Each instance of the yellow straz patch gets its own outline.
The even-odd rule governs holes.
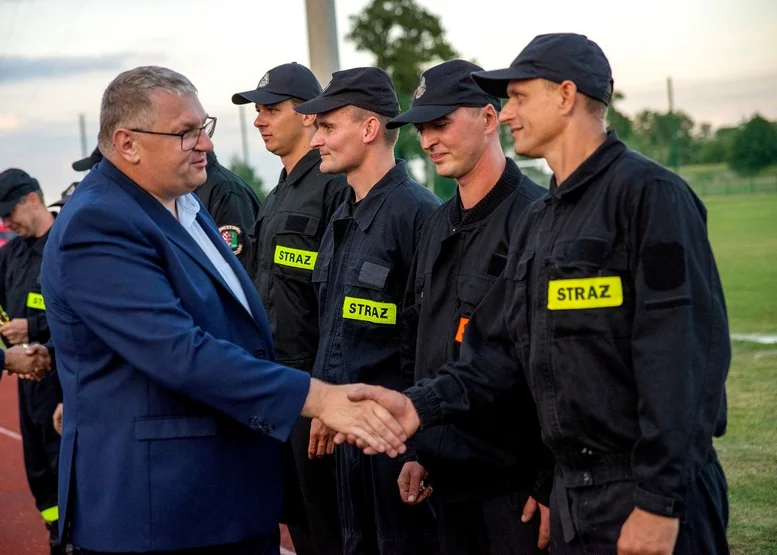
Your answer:
[[[46,309],[44,299],[41,294],[37,293],[29,292],[27,298],[27,307],[39,310],[45,311]]]
[[[277,245],[275,250],[274,261],[277,264],[297,268],[313,271],[317,258],[318,252],[290,248]]]
[[[397,310],[397,304],[380,302],[364,299],[345,296],[344,300],[343,309],[343,318],[369,322],[379,324],[386,324],[391,325],[396,324]]]
[[[606,277],[599,277],[576,279],[550,280],[548,291],[548,310],[569,310],[617,307],[623,305],[623,294],[622,281],[619,276],[610,276]]]

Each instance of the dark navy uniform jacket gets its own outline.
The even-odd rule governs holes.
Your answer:
[[[322,238],[333,213],[345,201],[349,188],[342,174],[328,175],[320,172],[321,155],[317,149],[313,149],[300,159],[290,173],[282,170],[278,185],[269,193],[260,209],[257,222],[251,233],[254,260],[252,278],[264,304],[272,330],[277,361],[309,372],[313,365],[318,344],[318,306],[311,280]]]
[[[457,360],[466,324],[477,306],[505,268],[511,231],[522,212],[547,191],[524,176],[512,160],[507,158],[504,172],[491,191],[465,214],[458,194],[443,204],[427,222],[414,258],[408,282],[403,313],[402,369],[404,378],[410,386],[422,379],[434,377],[444,363]],[[533,488],[543,464],[544,449],[542,445],[536,409],[526,381],[521,378],[509,391],[501,394],[495,402],[449,419],[450,425],[437,426],[416,435],[413,441],[418,459],[430,474],[429,478],[435,485],[435,494],[451,498],[480,498],[503,494],[518,489],[529,490]],[[462,480],[462,476],[486,476],[487,480]],[[546,479],[544,495],[540,495],[546,505],[550,482]],[[545,478],[552,478],[552,465]],[[509,367],[521,369],[519,364],[511,363]]]
[[[506,270],[485,298],[468,324],[459,364],[447,365],[438,379],[408,391],[425,427],[448,415],[492,400],[497,390],[511,387],[520,376],[508,362],[520,359],[538,408],[543,438],[554,453],[560,470],[556,486],[577,487],[625,477],[615,463],[625,466],[635,483],[634,504],[647,511],[673,517],[683,513],[687,488],[712,449],[712,437],[725,432],[724,383],[730,360],[730,345],[724,297],[706,229],[706,212],[701,202],[678,176],[629,149],[611,131],[603,145],[558,187],[552,180],[550,193],[526,212],[512,234]],[[602,468],[600,475],[573,471],[579,466]]]
[[[321,336],[313,376],[338,384],[361,382],[379,384],[396,389],[401,388],[399,353],[401,304],[413,256],[425,223],[441,202],[437,197],[410,177],[404,160],[396,164],[359,203],[354,203],[354,192],[350,189],[349,200],[337,209],[324,235],[313,276],[319,307]]]

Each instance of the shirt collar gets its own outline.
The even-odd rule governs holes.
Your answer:
[[[619,139],[616,132],[611,130],[607,133],[606,138],[602,145],[571,174],[561,185],[557,187],[555,176],[551,177],[549,188],[550,193],[546,199],[546,203],[552,199],[559,200],[576,192],[582,192],[598,174],[607,168],[617,156],[627,149],[626,145]]]
[[[318,149],[311,149],[296,163],[291,172],[287,174],[286,169],[282,169],[280,174],[279,183],[286,183],[292,185],[300,181],[303,176],[321,161],[321,157]]]
[[[353,218],[357,223],[362,231],[366,231],[372,222],[381,206],[388,196],[396,187],[410,179],[405,160],[396,160],[396,165],[391,169],[372,187],[368,193],[358,204],[353,214]],[[352,188],[349,193],[349,201],[353,202],[355,195]]]
[[[189,193],[176,199],[176,206],[178,214],[178,220],[183,227],[188,231],[192,226],[200,209],[200,204],[195,197],[193,193]]]

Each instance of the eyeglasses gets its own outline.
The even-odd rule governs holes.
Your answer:
[[[216,117],[207,117],[204,126],[189,130],[182,133],[172,133],[160,132],[137,129],[130,129],[130,131],[147,134],[159,135],[176,137],[180,137],[181,143],[181,149],[184,151],[190,151],[194,149],[199,142],[202,130],[204,130],[209,138],[212,138],[215,130],[217,119]]]

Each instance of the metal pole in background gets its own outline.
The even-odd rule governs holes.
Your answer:
[[[667,86],[671,132],[670,160],[670,164],[674,171],[674,172],[679,174],[679,157],[677,149],[677,123],[674,112],[674,100],[672,80],[672,77],[667,77]]]
[[[243,105],[239,105],[239,115],[241,135],[243,155],[243,163],[247,166],[249,165],[248,152],[247,132],[244,109],[246,107]]]
[[[79,115],[79,122],[80,134],[81,146],[82,158],[86,158],[88,154],[87,151],[86,126],[85,123],[85,116],[82,112]]]
[[[309,48],[310,68],[323,87],[329,82],[332,74],[339,69],[339,59],[335,4],[334,0],[306,0],[306,11]]]

